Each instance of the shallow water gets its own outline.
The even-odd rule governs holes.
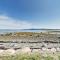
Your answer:
[[[14,32],[42,32],[53,31],[59,31],[60,33],[60,29],[0,29],[0,34],[3,33]]]
[[[0,29],[0,34],[3,33],[14,32],[44,32],[46,30],[35,30],[23,29]]]

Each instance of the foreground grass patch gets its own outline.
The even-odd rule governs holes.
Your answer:
[[[49,56],[47,57],[45,57],[44,60],[54,60],[54,58]]]
[[[41,58],[40,54],[36,53],[30,54],[24,53],[26,54],[17,54],[14,56],[0,56],[0,60],[40,60]]]
[[[54,57],[47,55],[49,56],[45,57],[41,55],[38,53],[32,53],[30,54],[27,53],[23,54],[17,54],[13,56],[12,55],[10,56],[0,56],[0,60],[55,60]],[[60,56],[59,55],[57,60],[59,59],[60,60]]]

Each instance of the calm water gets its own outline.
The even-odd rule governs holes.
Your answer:
[[[14,32],[43,32],[45,30],[31,30],[27,29],[29,30],[21,29],[0,29],[0,34],[3,33]]]
[[[14,32],[41,32],[52,31],[53,31],[55,30],[42,29],[0,29],[0,34],[3,33]],[[56,30],[55,31],[59,31],[60,31],[60,29]]]

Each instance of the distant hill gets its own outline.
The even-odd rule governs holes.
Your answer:
[[[45,30],[56,31],[60,31],[60,29],[46,29],[42,28],[44,29],[21,29],[24,30]]]

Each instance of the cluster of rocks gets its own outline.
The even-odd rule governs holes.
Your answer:
[[[31,53],[36,52],[44,54],[45,52],[50,53],[60,52],[60,48],[55,49],[57,48],[46,49],[48,48],[37,49],[33,49],[33,50],[28,47],[23,47],[22,49],[14,50],[15,49],[10,49],[4,50],[0,49],[0,55],[13,55],[23,53]]]

